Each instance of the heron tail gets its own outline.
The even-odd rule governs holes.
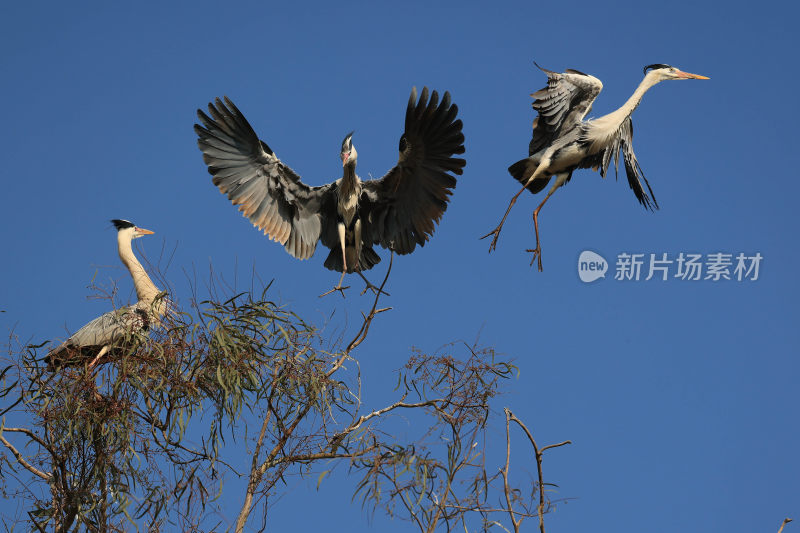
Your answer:
[[[359,266],[361,271],[368,270],[381,261],[381,259],[371,246],[362,245],[360,256]],[[324,265],[327,269],[342,272],[343,270],[342,255],[340,246],[333,247],[325,260]],[[348,264],[348,268],[347,272],[351,273],[355,272],[355,265]]]
[[[537,167],[532,163],[530,158],[525,158],[511,165],[508,169],[509,173],[518,181],[524,185],[535,171]],[[531,193],[536,194],[546,187],[550,180],[550,176],[538,178],[531,183],[526,187]]]
[[[54,372],[66,367],[77,366],[91,359],[100,349],[94,350],[94,353],[87,354],[85,350],[63,343],[62,345],[50,351],[44,359],[46,366],[47,372]]]

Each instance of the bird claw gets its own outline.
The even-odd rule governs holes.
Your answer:
[[[492,235],[494,235],[490,244],[489,249],[489,253],[495,250],[499,236],[502,226],[500,226],[493,230],[492,232],[488,233],[480,238],[481,240],[486,238]]]
[[[337,285],[330,290],[324,293],[319,296],[321,298],[330,294],[339,291],[344,299],[346,297],[344,292],[345,290],[350,288],[350,286],[345,286]]]
[[[531,260],[530,266],[533,266],[534,262],[538,260],[538,271],[541,272],[543,271],[542,265],[541,254],[541,250],[540,246],[536,246],[538,247],[534,249],[528,249],[525,251],[533,254]]]
[[[371,283],[365,279],[365,288],[361,291],[360,295],[364,295],[369,289],[376,295],[382,294],[386,296],[390,296],[390,294],[382,290],[378,287]]]
[[[381,288],[376,286],[370,282],[363,273],[359,270],[357,272],[362,279],[366,283],[365,288],[361,291],[360,295],[364,295],[367,290],[372,290],[373,294],[378,295],[382,294],[387,296],[391,296],[386,292],[381,289]]]

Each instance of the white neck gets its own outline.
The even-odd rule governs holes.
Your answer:
[[[361,191],[361,183],[355,171],[356,163],[353,161],[344,165],[343,170],[343,176],[340,187],[340,198],[342,197],[359,196]]]
[[[619,109],[600,118],[603,122],[615,123],[619,125],[631,115],[640,103],[644,94],[652,87],[656,84],[662,81],[655,72],[651,71],[644,78],[631,96]]]
[[[150,279],[144,268],[133,253],[131,243],[131,233],[127,232],[118,232],[118,249],[120,258],[123,263],[128,269],[130,273],[140,302],[152,303],[156,296],[161,292]]]
[[[337,210],[344,220],[346,225],[349,226],[356,212],[361,191],[361,182],[355,172],[355,160],[344,165],[344,174],[339,186]]]
[[[661,81],[662,81],[654,71],[650,71],[644,78],[632,95],[620,109],[625,111],[624,119],[630,116],[640,103],[643,96],[649,89]]]
[[[605,146],[609,138],[616,134],[617,130],[624,121],[628,119],[640,103],[643,96],[650,88],[662,80],[654,71],[650,71],[645,77],[628,100],[617,110],[589,122],[589,126],[594,142],[591,149],[594,151],[601,149]]]

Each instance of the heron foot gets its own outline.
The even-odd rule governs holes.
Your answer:
[[[531,260],[530,266],[533,266],[535,260],[537,261],[538,271],[541,272],[543,271],[542,265],[541,254],[541,247],[537,243],[537,247],[534,249],[528,249],[525,251],[533,254]]]
[[[382,290],[364,278],[365,284],[365,288],[361,291],[360,295],[364,295],[367,291],[367,290],[371,290],[375,295],[382,294],[386,296],[390,296],[390,294]]]
[[[496,228],[496,229],[485,235],[480,238],[482,240],[488,237],[493,235],[493,237],[489,247],[489,253],[495,250],[500,233],[502,229],[502,224]]]
[[[344,292],[345,290],[350,288],[350,286],[345,286],[337,285],[330,290],[318,296],[321,298],[335,292],[339,291],[344,299],[346,296]]]
[[[389,294],[373,284],[368,280],[360,270],[356,271],[362,279],[366,285],[360,294],[360,295],[364,295],[367,290],[371,290],[375,295],[384,294],[382,295],[390,296]]]

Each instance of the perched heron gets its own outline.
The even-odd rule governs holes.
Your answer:
[[[538,260],[538,271],[542,270],[541,251],[538,226],[538,213],[556,189],[568,182],[574,170],[581,168],[599,169],[601,176],[605,176],[613,156],[616,171],[619,165],[619,154],[621,150],[629,185],[640,203],[648,210],[658,209],[658,204],[635,156],[632,145],[633,130],[631,115],[639,104],[645,92],[658,83],[667,80],[710,79],[704,76],[688,73],[666,64],[651,64],[643,69],[645,76],[631,97],[617,110],[599,118],[584,120],[603,86],[599,79],[572,69],[559,73],[540,68],[548,76],[548,86],[531,95],[535,100],[531,106],[539,113],[533,123],[533,133],[529,148],[529,156],[511,165],[508,169],[512,176],[523,185],[522,189],[514,196],[497,228],[482,238],[493,236],[489,252],[495,249],[499,235],[508,214],[519,196],[526,188],[535,194],[544,189],[552,177],[556,178],[547,195],[533,213],[537,248],[528,251],[533,253],[532,262]]]
[[[111,220],[117,230],[117,242],[120,259],[130,272],[137,294],[138,302],[133,305],[110,311],[96,318],[81,328],[60,345],[49,352],[45,359],[49,370],[65,366],[82,364],[89,359],[88,369],[106,355],[118,356],[130,349],[130,342],[138,332],[145,332],[159,321],[166,311],[166,303],[161,292],[152,281],[133,253],[131,243],[133,239],[154,233],[153,231],[141,228],[126,220]]]
[[[298,175],[278,158],[266,143],[260,141],[252,127],[230,99],[217,99],[208,106],[209,115],[198,109],[201,125],[195,124],[199,147],[215,184],[251,222],[271,239],[283,245],[288,253],[301,260],[313,256],[318,240],[330,250],[323,266],[343,273],[335,289],[340,290],[345,273],[358,272],[369,287],[375,289],[361,273],[381,261],[372,245],[378,244],[399,254],[411,253],[429,239],[447,206],[448,198],[456,184],[455,174],[461,175],[466,161],[451,156],[464,153],[461,119],[456,119],[458,109],[446,91],[440,103],[437,92],[423,88],[418,101],[416,87],[411,92],[405,116],[405,130],[399,141],[399,160],[395,167],[380,179],[361,181],[356,174],[357,153],[351,132],[342,141],[340,156],[343,166],[343,177],[324,186],[312,187],[304,184]]]

